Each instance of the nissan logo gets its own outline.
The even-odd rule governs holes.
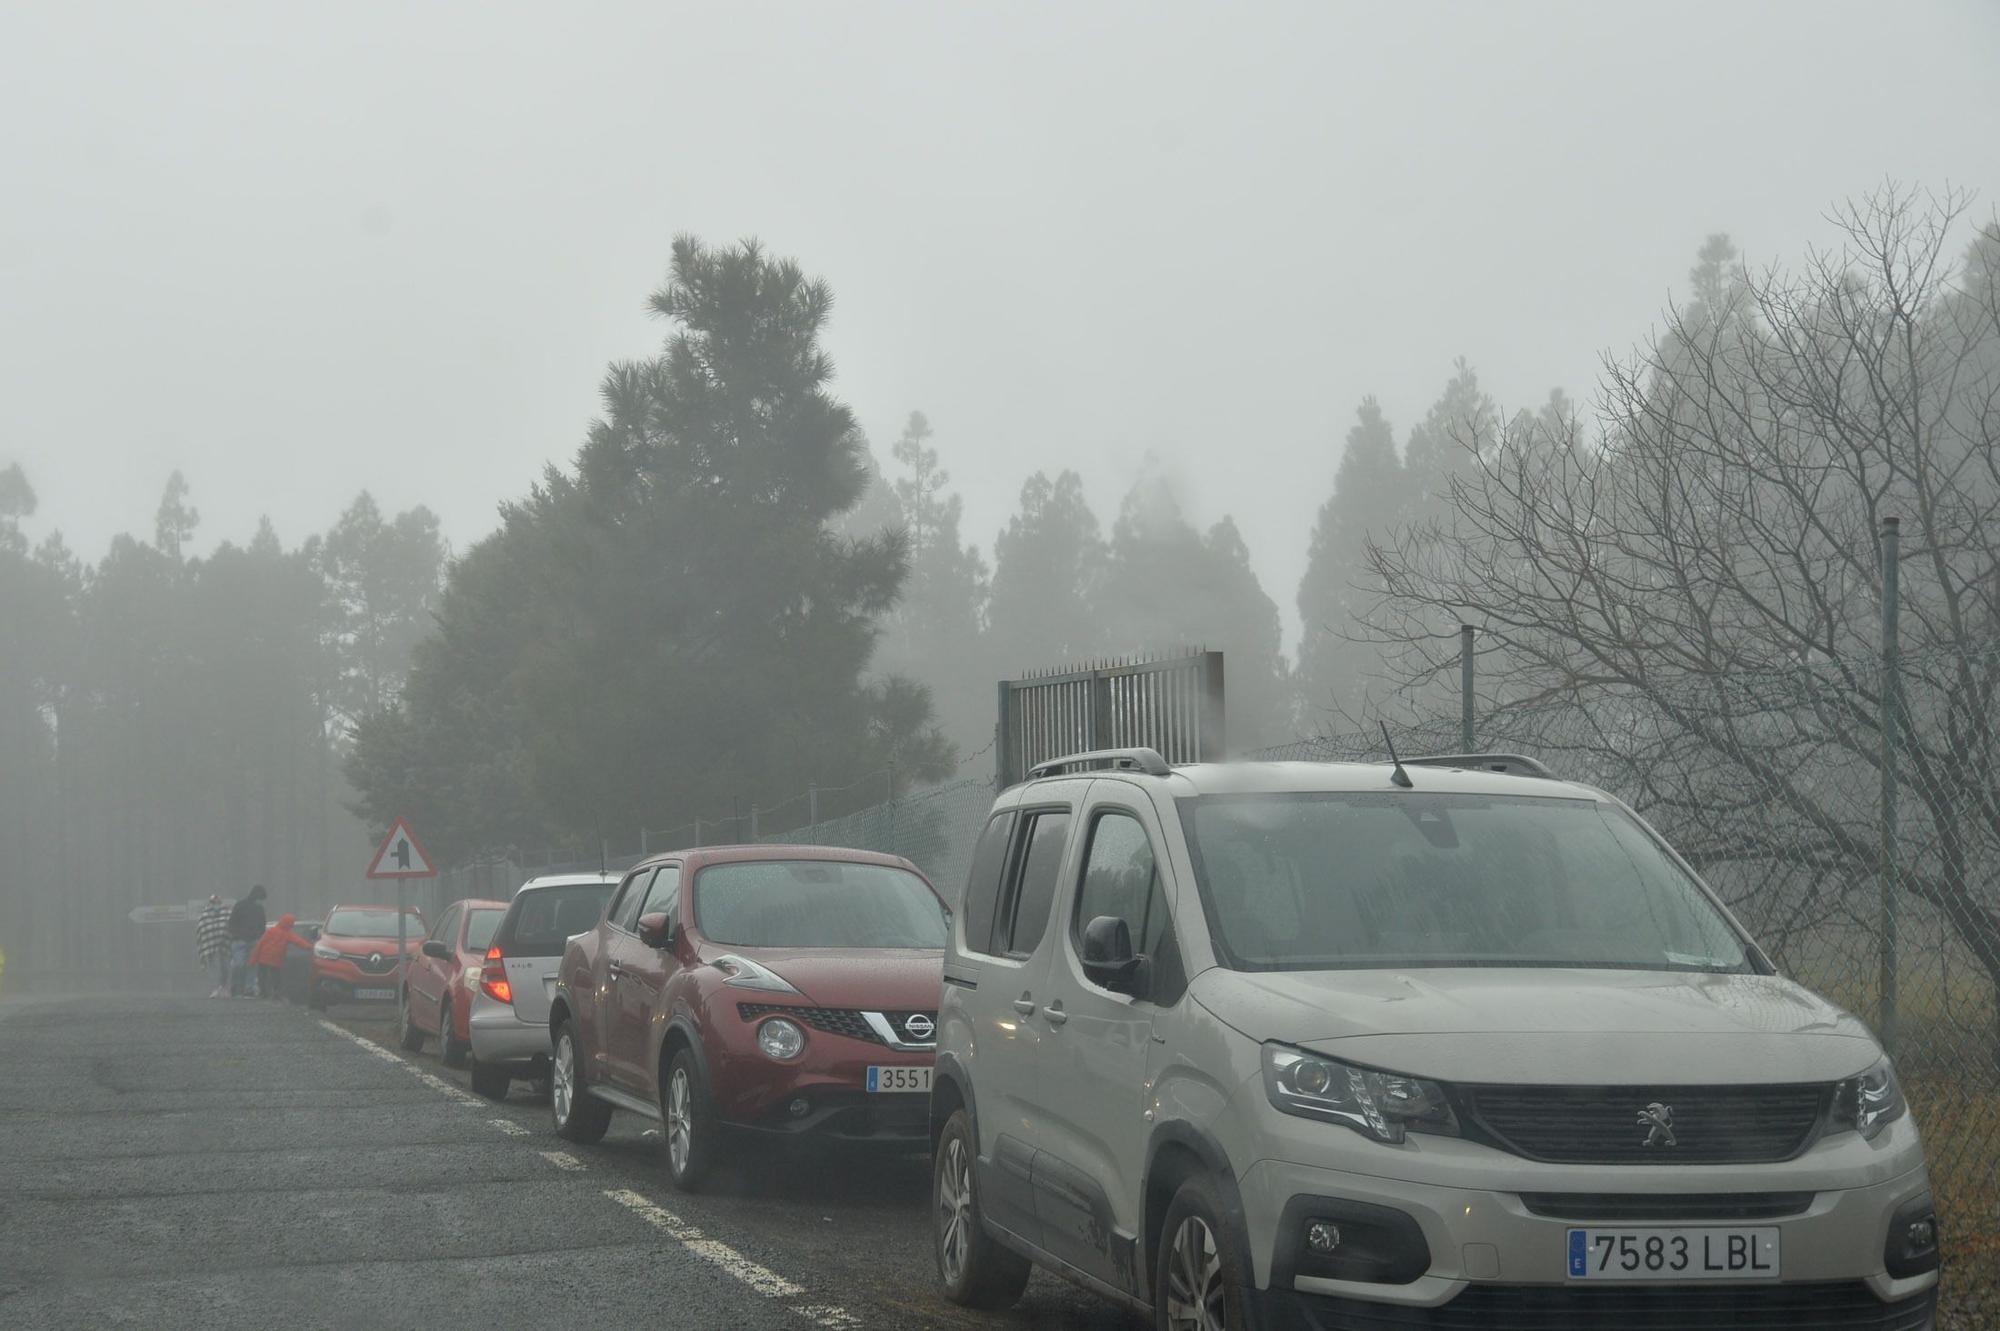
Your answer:
[[[904,1024],[904,1032],[913,1042],[929,1042],[935,1030],[934,1022],[921,1012],[907,1018]]]

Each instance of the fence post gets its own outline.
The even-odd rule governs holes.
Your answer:
[[[1880,531],[1881,605],[1881,763],[1880,938],[1879,943],[1880,988],[1879,1035],[1892,1057],[1898,1052],[1898,852],[1897,768],[1901,718],[1899,655],[1899,518],[1884,517]]]
[[[818,793],[816,781],[809,783],[808,796],[808,826],[816,825],[819,821],[818,802]]]
[[[641,848],[641,859],[645,858],[650,854],[649,845],[649,831],[642,826],[639,835],[639,840]]]
[[[1475,629],[1469,624],[1460,624],[1461,666],[1461,751],[1468,753],[1475,752],[1475,714],[1474,685],[1475,677],[1474,654]]]
[[[996,773],[995,778],[995,790],[1003,790],[1012,784],[1014,778],[1012,753],[1013,749],[1011,708],[1012,702],[1012,690],[1008,681],[1002,680],[997,685],[997,710],[995,756]]]
[[[694,820],[693,829],[693,846],[698,849],[703,845],[702,834],[702,820],[698,817]]]
[[[1088,750],[1099,751],[1113,748],[1112,684],[1111,677],[1102,669],[1094,669],[1090,673],[1089,688],[1090,706]]]
[[[749,840],[754,843],[760,841],[760,809],[758,805],[753,803],[750,814],[750,831]]]
[[[1201,716],[1198,725],[1198,760],[1204,762],[1221,762],[1227,757],[1224,655],[1221,651],[1208,651],[1200,654],[1202,687]]]

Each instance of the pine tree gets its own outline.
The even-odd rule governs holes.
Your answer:
[[[1083,494],[1081,478],[1067,469],[1053,479],[1038,471],[1022,487],[1019,509],[995,540],[995,558],[988,609],[988,656],[1004,675],[1071,662],[1110,647],[1095,617],[1095,589],[1103,571],[1106,550],[1099,523]]]
[[[1307,567],[1297,596],[1303,631],[1299,656],[1299,698],[1306,727],[1336,728],[1357,718],[1366,705],[1369,681],[1377,669],[1370,649],[1347,638],[1369,598],[1365,557],[1370,534],[1395,525],[1405,502],[1405,478],[1392,430],[1372,395],[1361,404],[1356,425],[1349,430],[1335,477],[1334,492],[1320,509],[1313,531]]]

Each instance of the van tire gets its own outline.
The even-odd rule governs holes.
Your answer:
[[[1172,1307],[1192,1303],[1206,1310],[1207,1321],[1195,1324],[1215,1326],[1222,1331],[1242,1331],[1249,1326],[1248,1293],[1252,1277],[1246,1254],[1240,1251],[1232,1228],[1224,1218],[1228,1213],[1214,1184],[1204,1175],[1195,1175],[1183,1183],[1169,1205],[1157,1243],[1153,1284],[1154,1323],[1158,1331],[1168,1331]]]
[[[588,1145],[600,1141],[608,1129],[613,1111],[611,1105],[589,1093],[573,1021],[566,1017],[557,1028],[554,1040],[556,1085],[551,1096],[552,1122],[557,1135],[570,1142]],[[568,1056],[568,1082],[564,1084],[562,1062]]]
[[[962,1306],[989,1311],[1004,1309],[1018,1301],[1033,1269],[1027,1259],[996,1242],[984,1229],[977,1193],[976,1150],[968,1114],[961,1107],[949,1117],[940,1135],[934,1160],[931,1191],[935,1261],[947,1299]]]

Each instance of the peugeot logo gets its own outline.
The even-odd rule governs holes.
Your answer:
[[[904,1024],[904,1032],[913,1041],[921,1043],[929,1041],[934,1033],[935,1027],[933,1021],[922,1013],[916,1013],[907,1018]]]
[[[1650,1129],[1643,1144],[1645,1148],[1677,1146],[1677,1139],[1673,1127],[1673,1111],[1671,1106],[1655,1102],[1638,1111],[1636,1125]]]

